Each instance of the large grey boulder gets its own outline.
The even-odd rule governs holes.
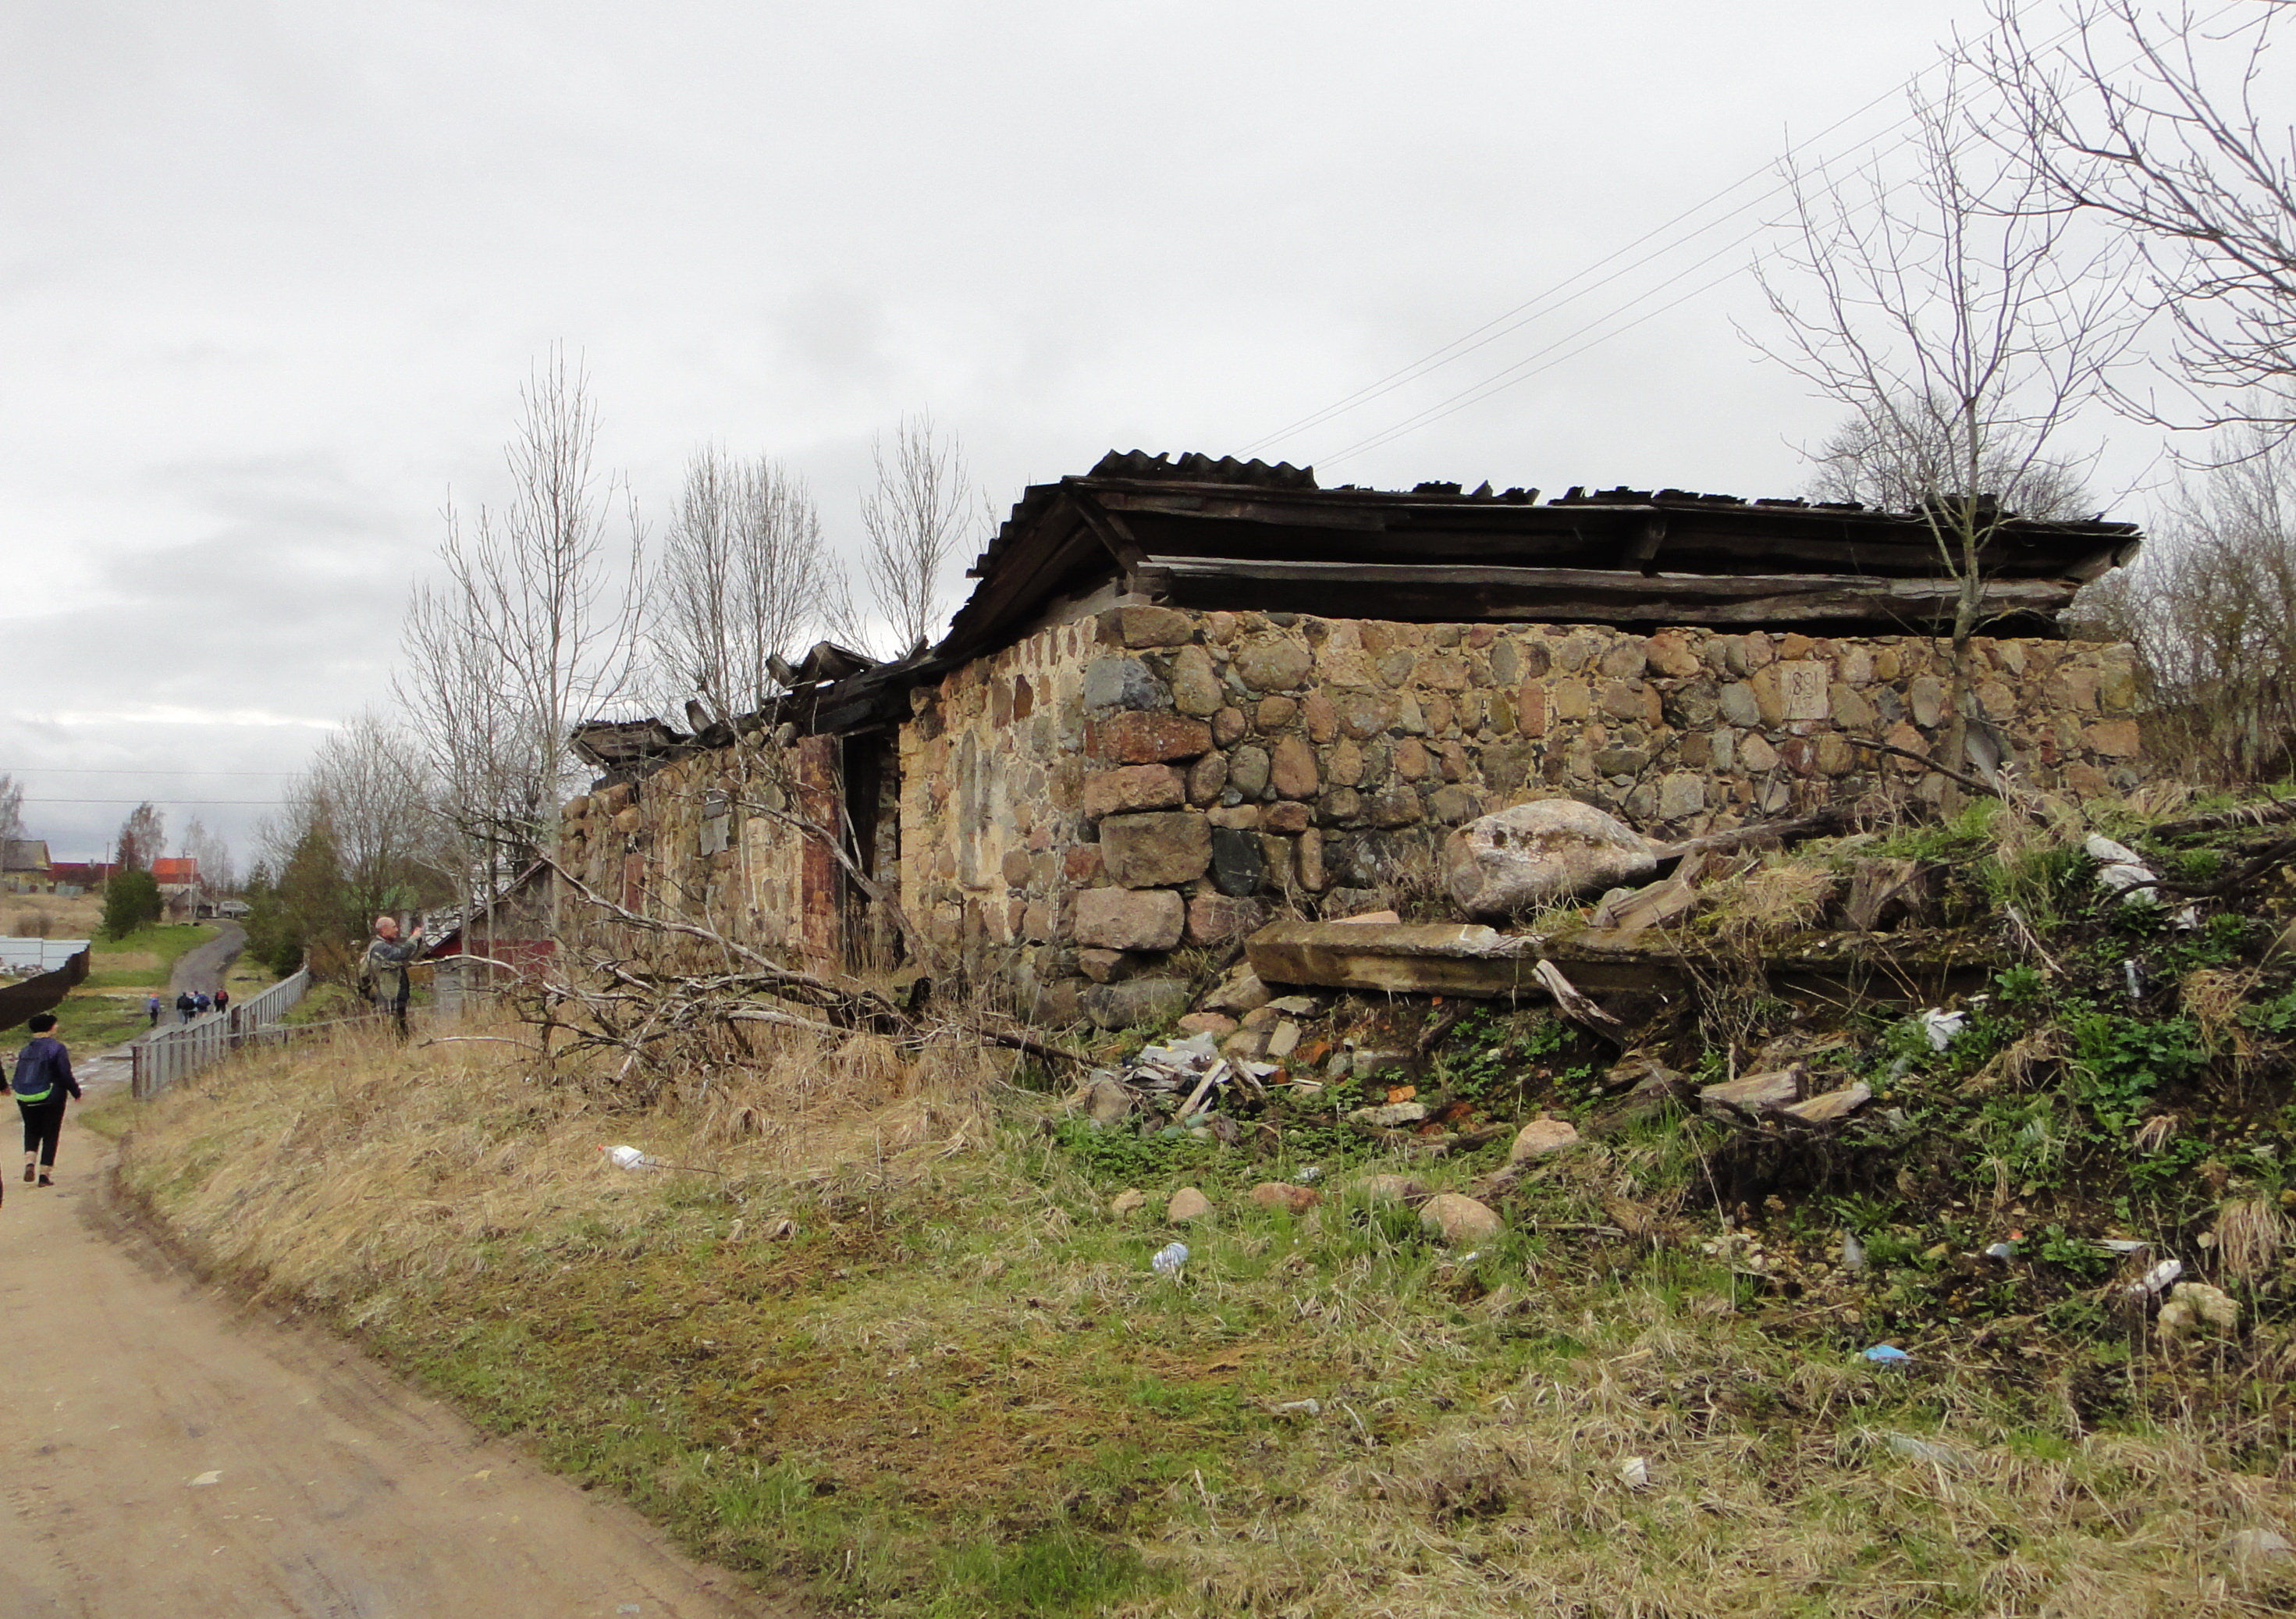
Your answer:
[[[1665,849],[1611,816],[1572,799],[1533,801],[1476,818],[1453,832],[1445,842],[1443,861],[1446,882],[1454,900],[1471,916],[1497,918],[1650,879]]]

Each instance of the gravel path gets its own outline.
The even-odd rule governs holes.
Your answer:
[[[481,1436],[445,1406],[417,1395],[334,1337],[239,1305],[188,1275],[109,1199],[111,1147],[67,1122],[57,1189],[43,1191],[10,1179],[0,1212],[0,1302],[9,1319],[12,1396],[0,1403],[1,1615],[164,1619],[734,1619],[773,1614],[730,1575],[695,1566],[669,1549],[636,1515],[545,1473],[507,1443]],[[109,1052],[84,1064],[92,1100],[125,1083],[126,1064]]]

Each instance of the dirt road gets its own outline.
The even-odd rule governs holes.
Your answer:
[[[211,995],[221,988],[229,967],[245,948],[245,930],[237,923],[219,919],[211,925],[217,929],[217,936],[190,949],[178,958],[172,970],[166,999],[171,1000],[176,993],[188,990],[195,993],[203,990]]]
[[[446,1408],[413,1393],[337,1340],[237,1309],[172,1264],[102,1194],[111,1155],[102,1141],[67,1123],[58,1188],[45,1192],[10,1179],[0,1216],[0,1310],[4,1310],[8,1386],[0,1418],[0,1619],[55,1615],[97,1619],[327,1615],[333,1619],[564,1619],[592,1615],[709,1619],[770,1614],[730,1575],[698,1567],[668,1550],[636,1516],[546,1474],[504,1443],[478,1435]],[[97,1095],[124,1082],[125,1064],[86,1064]]]

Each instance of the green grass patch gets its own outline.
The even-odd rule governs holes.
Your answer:
[[[54,1009],[59,1021],[56,1034],[75,1056],[94,1056],[114,1048],[147,1031],[149,1024],[142,996],[118,996],[92,991],[85,985],[74,989]],[[28,1037],[20,1028],[11,1032],[20,1040]]]
[[[186,951],[217,936],[217,929],[207,924],[156,924],[142,927],[117,941],[96,939],[91,946],[90,973],[82,988],[135,988],[163,989],[168,983],[175,964]]]

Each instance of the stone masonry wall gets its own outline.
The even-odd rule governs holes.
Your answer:
[[[1935,799],[1943,778],[1851,744],[1858,737],[1923,752],[1950,720],[1945,648],[1929,639],[1672,629],[1646,637],[1594,626],[1425,625],[1129,606],[1040,632],[917,692],[901,742],[901,891],[914,921],[978,982],[1002,982],[1046,1022],[1089,1015],[1111,1025],[1164,1011],[1183,990],[1167,964],[1174,949],[1223,945],[1283,906],[1334,916],[1434,896],[1434,851],[1448,827],[1512,802],[1568,794],[1613,811],[1654,836],[1682,837],[1881,792]],[[1977,643],[1976,698],[2033,785],[2088,797],[2136,785],[2139,745],[2132,653],[2122,645],[2002,639]]]
[[[787,808],[791,786],[800,782],[799,796],[826,798],[830,777],[823,761],[834,739],[807,739],[771,775],[758,769],[759,755],[731,749],[676,760],[636,782],[620,782],[570,801],[562,813],[559,854],[562,862],[597,895],[644,915],[703,919],[751,945],[819,962],[835,953],[837,891],[825,872],[826,858],[784,823],[742,810],[744,803]]]

